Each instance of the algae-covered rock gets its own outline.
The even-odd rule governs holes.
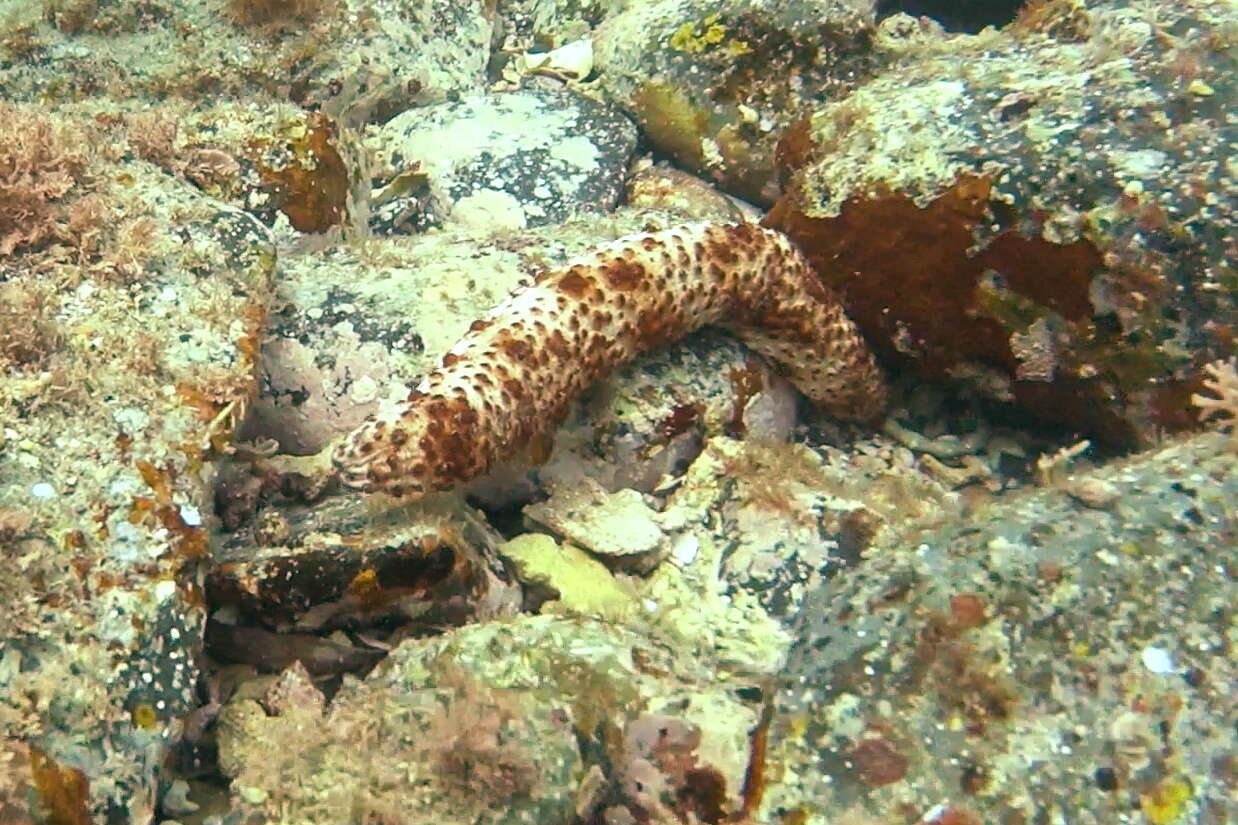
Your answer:
[[[561,544],[552,537],[544,534],[529,533],[520,535],[500,546],[497,551],[512,563],[520,580],[526,587],[548,591],[556,601],[554,608],[568,613],[608,619],[621,619],[636,608],[633,588],[621,585],[607,567],[584,551],[570,544]]]
[[[48,231],[23,233],[23,245],[0,256],[4,314],[0,332],[0,674],[0,738],[26,742],[29,760],[0,769],[0,797],[49,806],[56,821],[150,821],[163,752],[179,730],[179,718],[195,705],[204,607],[200,575],[207,555],[215,452],[225,446],[254,391],[258,333],[265,319],[275,257],[266,232],[254,219],[139,161],[124,161],[124,136],[103,133],[90,116],[19,106],[7,111],[4,127],[41,142],[36,185],[68,184],[33,215]],[[2,150],[15,169],[31,159],[30,146],[5,136]],[[48,138],[66,127],[80,139],[68,149]],[[63,150],[76,159],[53,174],[49,159]],[[0,200],[10,199],[18,188],[11,177],[0,188]],[[38,784],[38,796],[21,794],[22,783]]]
[[[641,804],[663,806],[669,817],[698,807],[692,792],[712,788],[708,804],[734,810],[747,764],[747,730],[757,720],[755,710],[726,688],[698,681],[692,661],[679,662],[638,634],[593,620],[528,615],[515,620],[461,628],[437,638],[405,642],[363,682],[348,682],[324,711],[320,699],[296,690],[301,699],[273,708],[272,696],[242,700],[224,709],[222,746],[231,775],[236,817],[261,813],[269,823],[333,823],[384,816],[405,823],[563,823]],[[305,684],[292,671],[280,679],[288,685]],[[643,792],[631,785],[637,775],[645,781]],[[675,741],[659,741],[659,728]]]
[[[204,3],[179,0],[156,7],[125,3],[9,3],[0,22],[0,84],[9,98],[24,100],[77,100],[94,97],[159,99],[166,96],[199,99],[260,95],[278,88],[292,104],[336,113],[388,116],[413,104],[436,100],[481,84],[493,25],[484,0],[402,0],[379,7],[357,0],[305,0],[279,3],[233,2]],[[51,13],[56,5],[71,6],[81,12],[73,17]]]
[[[1062,480],[1062,486],[1006,496],[966,517],[938,526],[906,526],[879,537],[863,563],[842,572],[805,600],[770,758],[787,768],[768,800],[772,810],[800,810],[804,822],[826,823],[848,811],[860,821],[906,816],[927,821],[985,822],[1050,821],[1108,822],[1139,808],[1154,822],[1223,822],[1231,802],[1229,762],[1232,749],[1233,619],[1233,513],[1238,503],[1238,460],[1226,436],[1212,433],[1169,444],[1136,458]],[[1113,491],[1107,502],[1080,495],[1085,484]]]
[[[1233,3],[1197,0],[1168,7],[1111,2],[1058,1],[1034,4],[1005,30],[947,37],[900,15],[883,21],[874,48],[896,63],[843,99],[822,105],[783,139],[781,153],[792,169],[790,189],[765,221],[798,241],[823,278],[845,295],[850,315],[886,360],[934,377],[949,376],[1115,447],[1147,445],[1159,431],[1193,425],[1189,400],[1203,363],[1232,353],[1238,290],[1232,262],[1236,176],[1234,136],[1227,109],[1236,94]]]
[[[608,492],[593,480],[585,478],[576,483],[554,489],[548,500],[529,505],[524,510],[525,516],[584,547],[614,566],[649,571],[665,556],[665,537],[657,521],[657,513],[645,502],[637,491],[629,489]]]
[[[776,138],[812,101],[840,97],[871,69],[869,50],[872,31],[872,9],[840,0],[712,1],[644,0],[605,20],[595,31],[595,63],[603,90],[634,117],[651,143],[682,166],[717,181],[724,190],[759,203],[769,203],[778,195],[773,161]]]

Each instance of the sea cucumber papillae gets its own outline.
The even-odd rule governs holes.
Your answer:
[[[366,420],[335,449],[332,462],[348,486],[409,498],[450,487],[477,476],[533,439],[557,426],[574,397],[597,378],[634,357],[674,341],[706,324],[724,327],[771,361],[815,404],[837,417],[866,421],[880,415],[885,401],[885,383],[855,326],[847,319],[836,296],[820,283],[787,237],[751,224],[689,224],[661,231],[628,236],[603,244],[512,293],[469,331],[391,414]]]

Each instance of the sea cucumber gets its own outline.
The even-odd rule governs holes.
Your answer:
[[[785,376],[821,409],[841,418],[872,422],[885,407],[885,383],[870,353],[835,294],[821,284],[793,244],[783,234],[751,224],[698,223],[624,237],[598,246],[513,292],[483,319],[477,320],[434,370],[389,415],[370,417],[337,446],[331,458],[342,482],[352,487],[410,499],[469,480],[558,425],[576,394],[618,365],[674,341],[707,324],[731,330],[751,348],[771,359]]]

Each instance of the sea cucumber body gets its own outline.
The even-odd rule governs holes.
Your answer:
[[[885,384],[868,350],[834,294],[821,284],[785,235],[750,224],[689,224],[657,232],[627,236],[597,247],[510,294],[483,319],[478,321],[391,415],[369,418],[336,448],[332,462],[348,486],[409,498],[453,486],[477,476],[536,437],[557,427],[574,397],[599,377],[640,354],[662,347],[707,324],[724,327],[776,363],[781,372],[818,406],[838,417],[864,421],[878,417],[885,404]]]

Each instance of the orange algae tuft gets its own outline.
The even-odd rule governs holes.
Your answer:
[[[46,822],[56,825],[89,825],[92,821],[88,808],[89,792],[89,781],[80,769],[63,767],[52,758],[36,748],[30,747],[30,765],[40,807]]]
[[[335,146],[335,128],[330,119],[320,114],[313,114],[282,147],[267,144],[256,147],[261,157],[257,160],[257,168],[264,182],[272,188],[276,202],[294,228],[302,232],[319,233],[341,223],[345,216],[349,182],[346,164]],[[280,148],[290,156],[276,163],[265,156]]]

